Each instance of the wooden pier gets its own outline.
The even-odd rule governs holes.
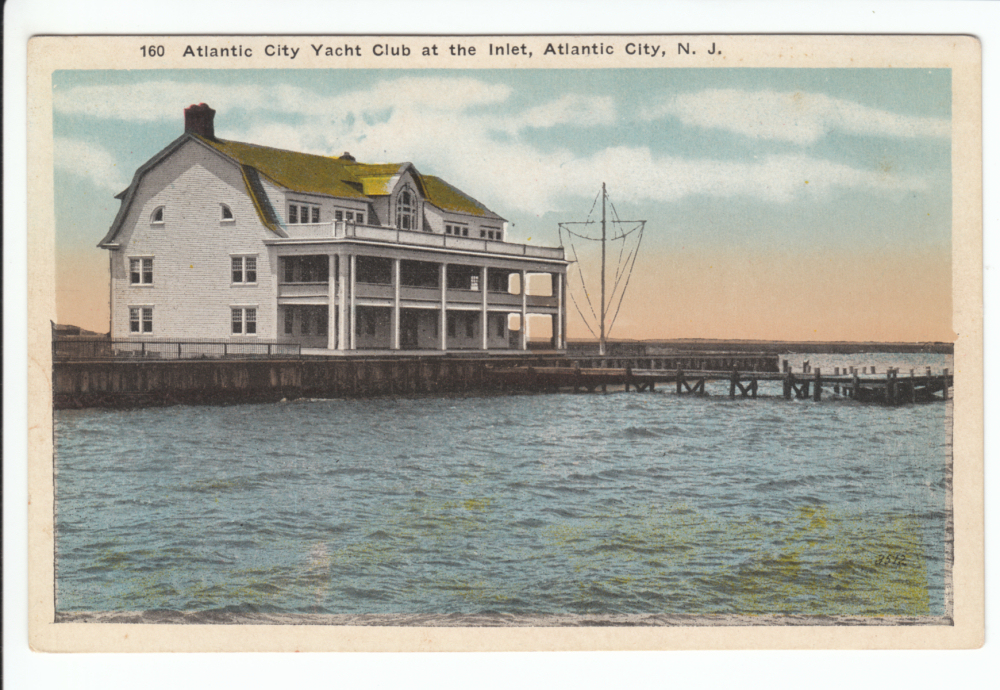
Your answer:
[[[504,381],[507,387],[538,391],[607,392],[609,386],[624,388],[625,392],[655,391],[658,385],[670,385],[678,395],[706,394],[706,382],[729,381],[729,398],[758,398],[762,383],[781,383],[781,396],[787,400],[795,399],[821,401],[825,391],[835,397],[865,403],[896,405],[947,400],[955,379],[946,368],[940,374],[933,374],[929,368],[919,376],[912,368],[907,375],[901,377],[898,369],[888,369],[882,376],[876,375],[873,366],[869,374],[856,370],[835,368],[834,373],[824,375],[819,368],[811,369],[806,364],[804,373],[796,374],[786,367],[785,372],[740,371],[737,367],[730,370],[697,370],[689,371],[679,368],[673,371],[625,368],[546,367],[524,366],[497,368],[491,373]]]
[[[478,356],[464,355],[428,356],[278,357],[240,354],[201,359],[97,358],[54,361],[52,382],[54,407],[141,407],[176,404],[259,402],[298,398],[369,397],[407,395],[482,395],[523,392],[608,392],[609,388],[640,392],[663,390],[680,395],[705,395],[707,383],[728,382],[729,397],[754,399],[763,396],[819,401],[826,395],[860,402],[893,405],[946,400],[954,378],[945,370],[941,373],[889,370],[878,376],[872,368],[835,370],[827,375],[804,364],[802,373],[793,373],[786,363],[780,368],[778,355],[716,352],[649,357],[576,357],[558,353],[511,356]]]

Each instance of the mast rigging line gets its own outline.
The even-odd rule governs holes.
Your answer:
[[[591,316],[599,322],[601,334],[597,335],[573,291],[567,291],[572,302],[585,326],[592,336],[599,337],[603,354],[606,340],[610,335],[620,314],[624,299],[634,271],[644,234],[646,220],[622,220],[614,203],[607,194],[606,185],[602,184],[601,191],[596,195],[586,221],[566,221],[558,223],[561,247],[568,244],[576,264],[581,284]],[[592,297],[588,288],[574,237],[585,242],[601,242],[601,313],[599,318]],[[608,240],[613,242],[621,241],[611,294],[606,294],[605,259]],[[577,225],[589,226],[598,224],[592,218],[598,199],[602,200],[602,237],[592,237],[570,228]],[[636,245],[626,253],[627,238],[638,232]],[[611,237],[607,236],[607,222],[619,231]],[[610,323],[605,328],[606,318],[613,308],[614,312]],[[607,217],[606,204],[611,206],[611,218]],[[630,229],[625,230],[624,226],[633,224]]]
[[[574,258],[574,262],[577,266],[585,296],[587,297],[587,302],[592,314],[596,320],[597,316],[590,298],[589,290],[587,290],[585,281],[582,270],[582,266],[577,253],[575,245],[571,241],[570,246],[573,252]],[[581,310],[581,316],[593,335],[593,331],[586,321],[586,319]],[[580,307],[577,304],[578,312]],[[575,297],[574,299],[574,304],[576,304]]]

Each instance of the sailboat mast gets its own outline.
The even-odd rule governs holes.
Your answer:
[[[606,183],[602,183],[602,216],[601,227],[602,231],[601,248],[601,307],[600,312],[601,316],[599,352],[602,356],[606,354],[606,343],[605,322],[606,308],[605,303],[606,299],[605,294],[606,247]]]

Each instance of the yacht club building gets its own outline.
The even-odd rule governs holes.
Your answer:
[[[305,348],[343,352],[355,350],[527,350],[529,324],[540,317],[551,320],[551,347],[565,348],[566,262],[563,249],[506,242],[507,222],[478,201],[439,178],[421,174],[412,163],[364,164],[349,155],[326,157],[219,139],[214,135],[214,110],[202,103],[185,109],[185,133],[137,170],[129,188],[120,194],[121,208],[100,246],[110,252],[111,335],[116,338],[298,343]]]

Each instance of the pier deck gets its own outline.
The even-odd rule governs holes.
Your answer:
[[[519,367],[494,368],[492,372],[509,386],[533,390],[555,392],[565,390],[594,392],[599,388],[605,393],[610,386],[624,387],[625,391],[654,391],[657,385],[668,384],[674,386],[677,394],[705,394],[705,383],[710,382],[729,381],[729,397],[757,398],[761,382],[781,382],[783,398],[822,400],[824,389],[837,396],[863,402],[894,405],[947,400],[955,379],[946,369],[940,374],[916,375],[914,370],[901,377],[897,369],[889,369],[884,376],[840,373],[839,369],[832,375],[825,375],[819,370],[797,374],[790,371],[772,372],[710,370],[676,371],[623,368]]]

